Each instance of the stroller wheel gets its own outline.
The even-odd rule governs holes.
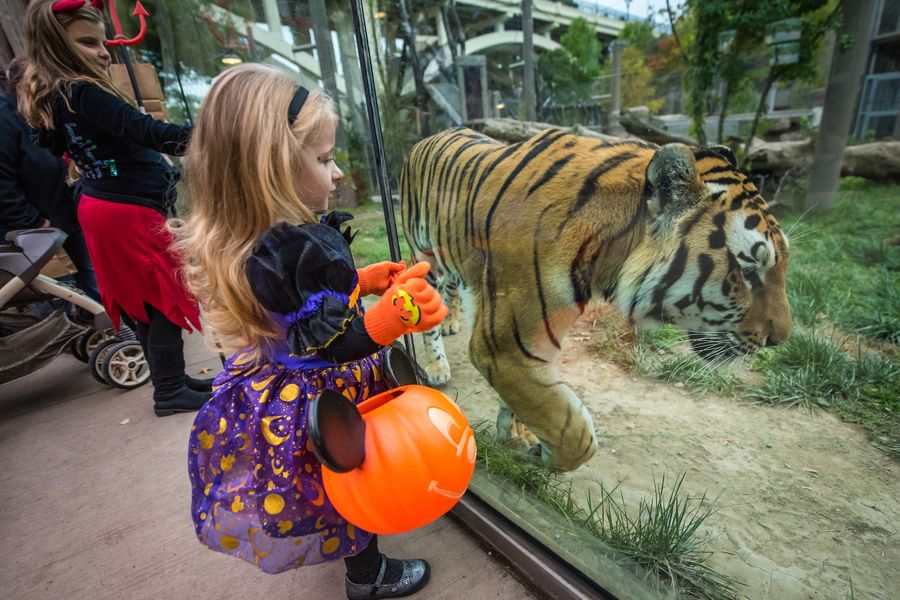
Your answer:
[[[101,372],[109,384],[124,389],[134,389],[144,384],[149,380],[150,374],[149,364],[139,343],[135,339],[116,343],[108,348],[102,361]]]
[[[70,348],[71,352],[75,358],[82,362],[87,362],[89,358],[89,354],[86,349],[86,343],[87,339],[93,332],[92,330],[88,330],[75,338],[72,343]]]
[[[112,329],[102,330],[98,330],[91,328],[83,334],[79,336],[73,346],[73,354],[80,360],[87,363],[93,350],[103,341],[115,339],[115,331]],[[84,356],[83,360],[80,356]]]
[[[120,342],[115,339],[106,339],[100,341],[90,353],[88,363],[92,376],[98,381],[105,384],[112,384],[106,380],[104,375],[103,362],[112,347]]]

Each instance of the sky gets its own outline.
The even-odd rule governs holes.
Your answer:
[[[627,7],[630,16],[642,19],[652,15],[651,21],[658,30],[668,30],[668,21],[666,17],[660,14],[660,10],[665,10],[666,0],[631,0],[629,7],[625,0],[574,0],[583,10],[592,5],[607,9],[611,9],[624,14]],[[683,8],[684,0],[669,0],[673,11],[680,12]]]
[[[648,5],[654,10],[661,8],[665,6],[665,0],[632,0],[630,3],[630,14],[635,16],[644,17],[648,15]],[[626,11],[626,4],[625,0],[581,0],[587,4],[594,4],[623,11]],[[678,3],[675,1],[672,6]]]

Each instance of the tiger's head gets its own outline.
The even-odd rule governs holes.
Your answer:
[[[669,323],[686,331],[694,352],[708,360],[745,354],[786,341],[792,332],[791,313],[786,294],[788,241],[756,188],[737,167],[734,155],[728,147],[694,148],[679,144],[660,146],[647,165],[643,197],[648,219],[646,238],[624,264],[616,293],[617,303],[635,325]]]

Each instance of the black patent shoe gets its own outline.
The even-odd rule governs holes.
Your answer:
[[[365,600],[379,598],[394,598],[407,596],[415,593],[424,587],[430,577],[430,565],[424,560],[419,559],[405,560],[399,560],[402,564],[402,573],[398,582],[390,584],[382,584],[387,569],[388,561],[387,557],[382,554],[380,570],[374,584],[358,584],[351,581],[349,577],[345,577],[347,596],[348,600]]]

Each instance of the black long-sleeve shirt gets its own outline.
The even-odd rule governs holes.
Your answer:
[[[69,107],[61,96],[57,98],[54,117],[55,129],[49,133],[49,145],[57,154],[65,150],[82,172],[82,193],[105,200],[148,205],[165,214],[175,199],[175,185],[178,173],[160,154],[184,155],[192,128],[162,122],[142,113],[116,96],[91,83],[79,82],[72,86],[69,96]]]

